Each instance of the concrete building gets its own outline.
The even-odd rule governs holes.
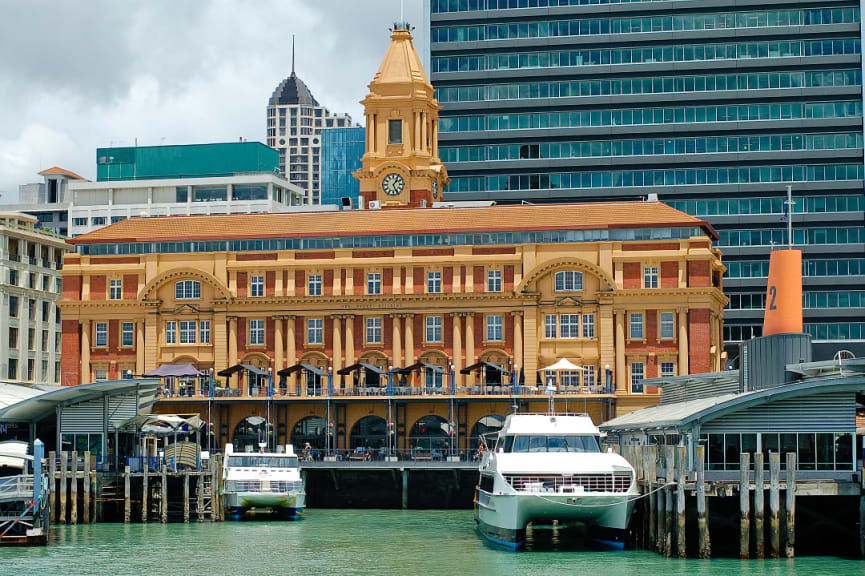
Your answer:
[[[258,142],[237,143],[125,148],[106,148],[97,150],[97,182],[82,181],[72,183],[67,187],[71,197],[68,208],[69,236],[74,237],[124,219],[143,216],[250,213],[255,212],[281,212],[295,209],[302,204],[302,191],[278,174],[278,153]]]
[[[321,203],[343,206],[343,198],[348,198],[350,203],[349,207],[359,207],[360,190],[359,183],[352,174],[361,167],[361,158],[365,152],[365,129],[361,127],[350,127],[346,128],[327,128],[321,131],[321,164],[322,176]]]
[[[38,227],[48,229],[61,236],[68,236],[68,207],[71,201],[71,195],[68,191],[68,183],[73,182],[86,181],[82,176],[56,166],[39,172],[43,178],[42,182],[19,185],[19,203],[2,206],[3,210],[21,212],[37,217]]]
[[[148,372],[164,364],[189,363],[220,381],[173,384],[163,410],[205,413],[212,402],[218,445],[235,438],[246,439],[265,418],[275,418],[277,442],[301,439],[324,421],[333,423],[331,448],[363,447],[388,420],[400,449],[409,449],[415,431],[456,429],[463,450],[482,424],[499,422],[515,402],[527,410],[545,409],[544,383],[555,383],[562,398],[570,398],[598,420],[658,401],[657,391],[643,387],[644,378],[719,370],[724,360],[721,348],[724,303],[720,253],[710,246],[717,233],[707,223],[657,202],[461,208],[432,208],[449,178],[436,153],[437,103],[405,26],[393,29],[391,45],[366,98],[367,146],[357,178],[368,209],[336,212],[173,217],[125,220],[71,240],[77,250],[64,263],[64,374],[69,384]],[[577,370],[547,374],[544,369],[564,357],[577,364]]]
[[[442,109],[440,154],[452,177],[448,197],[518,202],[635,199],[654,193],[670,205],[707,220],[718,229],[728,271],[725,288],[731,300],[725,318],[725,341],[734,343],[760,334],[768,256],[772,246],[786,243],[784,198],[787,184],[794,186],[794,243],[804,248],[806,330],[814,337],[816,358],[829,358],[840,342],[858,355],[865,354],[863,172],[861,21],[858,2],[797,0],[781,6],[734,3],[730,0],[655,2],[567,0],[431,0],[431,75]]]
[[[61,293],[60,271],[63,255],[69,248],[61,236],[39,229],[37,218],[22,213],[0,212],[0,291],[2,295],[0,306],[0,333],[2,337],[0,348],[0,374],[5,381],[32,384],[61,384],[60,371],[61,344],[60,313],[56,305]]]
[[[279,170],[287,177],[290,182],[304,190],[304,205],[322,204],[321,182],[322,176],[321,148],[322,144],[322,130],[328,128],[345,128],[356,126],[349,115],[332,113],[317,101],[303,81],[296,75],[293,61],[291,74],[280,83],[274,91],[267,105],[267,141],[269,146],[279,151]]]

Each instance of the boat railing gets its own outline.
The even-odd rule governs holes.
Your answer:
[[[630,472],[612,473],[586,473],[564,474],[534,475],[505,475],[505,479],[512,488],[518,492],[541,493],[572,493],[576,494],[591,492],[627,492],[631,484],[632,476]]]
[[[0,499],[15,499],[28,497],[32,497],[34,492],[34,480],[32,475],[18,475],[2,478],[0,478]]]
[[[126,465],[130,467],[130,472],[137,473],[142,472],[146,469],[149,471],[160,471],[163,466],[173,470],[175,467],[175,461],[174,457],[156,456],[126,456]]]
[[[410,449],[365,448],[359,447],[351,450],[339,449],[313,449],[301,451],[300,456],[301,466],[306,462],[331,461],[362,464],[372,462],[480,462],[483,453],[475,449],[471,450],[440,448],[434,448],[418,447]]]
[[[236,480],[225,480],[225,491],[233,493],[244,492],[275,493],[287,493],[291,491],[301,491],[303,488],[303,482],[299,480],[295,481],[289,480],[272,480],[250,479],[240,479]]]

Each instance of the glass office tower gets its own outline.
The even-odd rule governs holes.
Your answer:
[[[359,186],[359,181],[353,177],[352,173],[361,168],[361,158],[365,152],[365,127],[346,127],[342,128],[329,128],[321,130],[321,167],[322,173],[321,204],[333,204],[348,208],[350,206],[343,206],[343,198],[350,198],[351,207],[357,208],[360,195]]]
[[[542,202],[638,199],[655,192],[663,202],[708,220],[718,229],[728,271],[724,286],[731,301],[725,316],[725,336],[732,359],[737,350],[733,343],[761,333],[769,251],[787,242],[784,200],[788,183],[794,191],[794,243],[803,249],[805,325],[816,340],[815,353],[822,358],[840,348],[865,356],[865,231],[864,227],[861,20],[858,2],[808,0],[774,3],[722,0],[431,0],[431,77],[441,103],[440,154],[452,178],[447,198]]]

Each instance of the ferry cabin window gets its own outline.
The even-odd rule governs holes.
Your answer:
[[[489,493],[493,492],[494,486],[494,480],[493,476],[483,475],[482,474],[480,482],[480,489],[484,491]]]
[[[600,449],[596,437],[588,435],[570,435],[544,436],[535,435],[531,436],[505,436],[504,441],[504,452],[554,452],[597,453]]]
[[[228,467],[261,468],[294,468],[298,467],[298,458],[285,456],[277,457],[266,457],[252,454],[250,455],[234,455],[229,457]]]

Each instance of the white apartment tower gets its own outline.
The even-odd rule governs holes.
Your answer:
[[[267,145],[279,151],[279,169],[291,183],[303,189],[305,193],[304,204],[321,204],[321,130],[325,128],[348,127],[353,126],[351,117],[346,114],[333,114],[325,107],[320,105],[303,81],[297,77],[294,68],[294,55],[292,55],[292,73],[280,83],[273,93],[269,101],[267,111]]]

